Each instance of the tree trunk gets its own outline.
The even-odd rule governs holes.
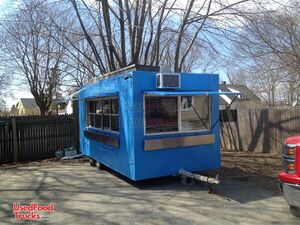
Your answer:
[[[47,112],[46,108],[42,106],[43,107],[39,106],[39,108],[41,116],[44,116],[42,117],[46,116]]]

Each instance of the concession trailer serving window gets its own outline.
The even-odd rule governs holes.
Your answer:
[[[95,99],[87,100],[87,127],[97,128],[98,129],[102,130],[118,132],[119,130],[119,104],[118,97],[100,97]]]
[[[187,132],[209,130],[211,126],[211,97],[207,95],[183,96],[149,96],[145,95],[145,134],[155,134],[171,132]]]

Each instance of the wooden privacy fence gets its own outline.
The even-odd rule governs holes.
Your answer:
[[[71,147],[79,148],[78,121],[77,117],[64,115],[59,116],[42,117],[38,116],[16,117],[0,117],[0,165],[8,163],[25,161],[38,160],[55,157],[55,151]],[[223,149],[228,149],[240,151],[251,151],[267,153],[281,153],[284,139],[290,136],[300,135],[300,109],[237,109],[237,122],[221,122],[221,145]]]
[[[51,116],[43,117],[37,116],[15,117],[8,117],[0,118],[0,164],[25,161],[38,160],[55,157],[55,152],[72,146],[77,147],[78,139],[78,135],[76,131],[77,127],[72,116],[63,115],[61,116]]]
[[[281,153],[282,151],[283,143],[286,138],[291,136],[300,135],[300,109],[237,109],[237,122],[221,122],[221,145],[223,149],[228,149],[242,151],[248,151],[268,153]]]

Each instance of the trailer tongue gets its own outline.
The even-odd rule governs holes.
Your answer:
[[[206,176],[199,174],[192,173],[184,170],[182,169],[180,170],[179,171],[179,175],[183,177],[184,178],[189,178],[194,179],[199,181],[204,182],[211,184],[219,184],[222,182],[218,179],[218,175],[214,178]]]

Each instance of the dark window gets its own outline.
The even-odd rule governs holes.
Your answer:
[[[89,101],[89,112],[91,113],[95,113],[96,112],[95,109],[95,101],[91,101],[90,103]]]
[[[118,99],[111,99],[111,110],[112,114],[118,114],[119,109],[118,108]]]
[[[210,96],[202,95],[196,96],[183,96],[167,97],[163,97],[145,96],[145,117],[146,133],[149,134],[165,132],[184,132],[205,130],[209,130],[211,125],[211,101]]]
[[[102,128],[102,117],[104,116],[97,114],[95,114],[95,121],[94,126],[98,128]]]
[[[236,108],[235,110],[231,110],[227,109],[229,110],[220,110],[220,121],[223,122],[237,122],[237,112]]]
[[[103,129],[108,130],[110,129],[110,116],[108,115],[104,115],[103,118]]]
[[[111,103],[110,99],[104,99],[103,102],[103,113],[106,114],[110,114],[111,112]]]
[[[118,98],[114,97],[102,97],[104,98],[100,98],[87,101],[87,110],[88,108],[87,117],[87,126],[101,129],[106,130],[119,131],[119,105]]]
[[[119,116],[112,116],[111,119],[111,130],[118,131],[119,129]]]
[[[97,100],[96,103],[96,113],[101,114],[102,112],[102,100]]]
[[[146,132],[149,133],[163,132],[178,131],[178,106],[177,97],[146,97]]]
[[[95,126],[95,114],[90,114],[89,117],[89,122],[90,126]]]

